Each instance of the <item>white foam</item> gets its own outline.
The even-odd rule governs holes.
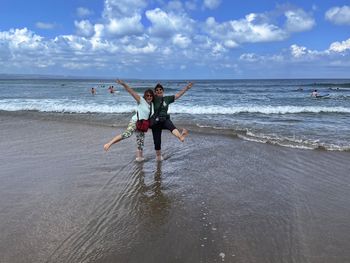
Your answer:
[[[115,103],[103,101],[87,101],[79,100],[57,99],[4,99],[0,101],[0,110],[9,111],[24,111],[29,110],[47,112],[58,112],[81,113],[125,113],[134,111],[136,107],[136,104],[124,103]],[[170,106],[169,113],[191,114],[206,115],[215,114],[226,115],[244,113],[278,114],[316,113],[324,112],[327,113],[350,113],[350,108],[344,107],[312,106],[259,106],[255,105],[237,106],[198,105],[187,105],[175,104]]]
[[[228,107],[210,105],[208,106],[191,106],[187,105],[185,106],[177,104],[178,105],[171,105],[169,112],[172,113],[195,114],[227,114],[250,113],[273,114],[285,114],[308,113],[319,113],[323,112],[336,113],[350,113],[350,108],[344,107],[315,106],[271,106],[267,105],[263,106],[250,105],[242,106],[226,106]]]
[[[302,149],[306,149],[310,150],[319,148],[321,147],[327,150],[336,151],[350,151],[350,144],[340,145],[333,144],[329,143],[320,142],[319,140],[315,139],[314,140],[308,139],[304,139],[293,137],[288,137],[280,136],[276,134],[269,134],[255,133],[251,131],[247,131],[246,134],[238,134],[238,137],[245,140],[257,142],[262,143],[268,143],[282,146],[292,148]]]
[[[220,254],[219,252],[219,257],[221,257],[222,261],[224,261],[225,255],[225,253],[221,252]]]
[[[62,100],[48,99],[41,100],[35,99],[14,99],[10,100],[0,100],[0,110],[9,111],[29,111],[52,112],[82,113],[124,113],[133,112],[135,109],[135,105],[131,106],[126,104],[110,105],[106,105],[95,103],[87,103],[82,101],[72,100],[68,100],[60,99]]]

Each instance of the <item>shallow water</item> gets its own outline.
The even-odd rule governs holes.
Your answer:
[[[224,262],[349,262],[350,228],[348,221],[350,214],[350,180],[348,175],[350,154],[345,152],[309,151],[250,142],[229,137],[196,133],[192,132],[184,144],[179,143],[165,131],[163,135],[163,149],[165,160],[161,163],[155,163],[151,135],[146,136],[146,162],[139,164],[134,161],[135,138],[122,142],[105,154],[102,149],[103,144],[122,129],[77,123],[8,116],[1,115],[0,148],[2,154],[0,185],[0,262]]]

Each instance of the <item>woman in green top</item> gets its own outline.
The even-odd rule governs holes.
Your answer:
[[[155,92],[154,105],[154,111],[158,116],[160,122],[152,127],[152,132],[156,154],[156,159],[159,161],[163,160],[161,153],[161,139],[162,129],[167,129],[182,142],[183,142],[188,133],[187,129],[183,129],[181,133],[179,131],[174,125],[170,119],[170,115],[167,113],[169,104],[173,103],[173,102],[179,98],[188,90],[193,86],[193,83],[190,83],[186,86],[180,91],[176,94],[171,96],[164,96],[164,89],[162,85],[158,83],[154,88]]]

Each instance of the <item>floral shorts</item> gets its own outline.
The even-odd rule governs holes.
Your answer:
[[[137,145],[138,150],[143,150],[144,146],[144,140],[145,136],[144,132],[139,132],[141,131],[136,130],[136,123],[132,121],[130,122],[129,123],[127,128],[122,134],[122,139],[125,139],[130,137],[134,132],[136,133],[136,137]]]

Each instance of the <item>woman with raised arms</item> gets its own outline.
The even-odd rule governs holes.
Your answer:
[[[126,129],[123,133],[116,136],[110,141],[104,145],[104,150],[106,151],[114,144],[120,141],[130,137],[134,132],[136,133],[137,145],[136,161],[144,161],[143,153],[145,133],[141,131],[137,130],[136,125],[137,120],[147,120],[153,113],[153,109],[154,109],[153,105],[154,93],[152,89],[148,89],[144,92],[144,96],[142,97],[138,94],[129,86],[123,81],[118,79],[116,82],[124,87],[126,91],[130,93],[131,95],[136,101],[138,105],[137,108],[137,112],[131,119]]]

